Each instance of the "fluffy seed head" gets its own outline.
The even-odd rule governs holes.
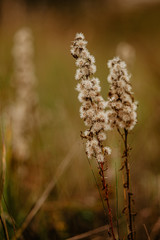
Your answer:
[[[78,98],[82,104],[80,108],[80,116],[84,121],[85,124],[88,128],[84,133],[83,137],[87,139],[86,146],[86,151],[88,158],[95,157],[98,162],[104,162],[105,155],[109,155],[110,151],[106,152],[103,148],[104,148],[102,143],[106,139],[106,135],[105,131],[106,127],[106,118],[105,109],[107,104],[104,100],[100,94],[101,88],[99,79],[94,77],[93,75],[96,71],[95,58],[91,55],[86,47],[87,43],[82,33],[77,33],[75,39],[71,46],[71,52],[72,56],[76,59],[76,65],[78,68],[76,71],[75,80],[81,81],[77,85],[76,89],[79,93]]]
[[[110,70],[110,73],[108,77],[108,81],[110,84],[110,88],[109,92],[107,105],[110,109],[110,110],[106,112],[108,125],[109,125],[111,129],[116,126],[117,127],[124,128],[127,130],[132,130],[134,127],[137,121],[137,114],[136,112],[137,104],[134,100],[132,89],[130,82],[130,77],[128,74],[126,67],[126,63],[119,58],[120,57],[116,57],[109,61],[108,62],[108,66]]]

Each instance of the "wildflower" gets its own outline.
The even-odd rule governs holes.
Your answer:
[[[72,56],[76,59],[76,65],[78,68],[76,71],[75,79],[80,82],[77,85],[76,89],[79,93],[78,98],[81,103],[80,112],[80,116],[83,120],[88,129],[84,132],[83,137],[87,139],[86,146],[86,152],[89,159],[95,157],[98,162],[104,162],[106,156],[110,154],[111,152],[110,148],[103,147],[103,142],[106,138],[106,133],[105,133],[107,121],[106,123],[106,116],[105,109],[107,104],[106,103],[100,94],[101,88],[99,79],[94,77],[93,75],[96,71],[95,58],[91,55],[86,47],[87,43],[82,33],[77,33],[75,39],[71,46],[71,52]]]
[[[107,122],[110,128],[111,129],[116,126],[118,128],[124,128],[127,130],[132,130],[137,122],[137,115],[136,111],[137,107],[137,102],[134,101],[133,92],[131,91],[132,89],[130,82],[130,76],[129,76],[127,71],[125,62],[120,59],[119,57],[116,57],[112,60],[108,61],[108,66],[110,70],[110,73],[108,77],[108,81],[110,84],[110,88],[108,96],[108,102],[107,106],[111,109],[107,112],[107,118],[108,118]]]

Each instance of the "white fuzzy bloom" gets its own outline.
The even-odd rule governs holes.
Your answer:
[[[133,94],[131,91],[130,77],[127,72],[126,65],[127,64],[118,57],[116,57],[112,60],[108,61],[108,66],[110,70],[110,73],[108,77],[108,82],[110,83],[110,87],[107,105],[110,109],[110,110],[106,112],[107,119],[108,125],[109,125],[111,129],[115,126],[117,127],[124,128],[127,130],[132,130],[134,127],[137,121],[137,115],[136,111],[137,107],[137,102],[134,101]]]
[[[110,155],[111,153],[111,149],[108,147],[104,147],[104,150],[106,154]]]
[[[77,33],[75,39],[71,46],[71,52],[72,56],[76,59],[76,65],[78,68],[76,71],[75,80],[81,81],[77,85],[76,89],[79,93],[78,98],[82,104],[80,108],[80,116],[83,120],[88,129],[84,132],[83,137],[87,139],[86,146],[86,151],[88,158],[95,157],[98,162],[104,162],[105,156],[109,155],[110,151],[106,151],[103,146],[103,142],[106,138],[106,132],[105,134],[106,124],[106,116],[105,109],[107,104],[104,100],[100,94],[101,88],[99,79],[94,77],[93,75],[96,71],[95,58],[91,55],[86,47],[87,43],[82,33]]]
[[[12,135],[12,142],[13,156],[18,160],[24,161],[30,157],[30,149],[32,140],[33,132],[33,127],[35,123],[35,116],[37,108],[38,98],[35,89],[37,83],[37,79],[35,75],[35,71],[33,61],[34,52],[32,35],[31,30],[27,28],[23,28],[16,33],[14,39],[13,54],[14,66],[13,85],[15,89],[15,99],[14,103],[10,108],[9,113],[11,117]]]
[[[106,140],[106,134],[103,132],[99,132],[98,134],[98,138],[101,142],[102,141]]]
[[[97,154],[97,159],[99,163],[104,162],[104,154]]]

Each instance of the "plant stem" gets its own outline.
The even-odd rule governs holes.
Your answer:
[[[5,240],[9,240],[9,237],[7,229],[6,223],[1,214],[0,219],[2,226],[4,234]]]
[[[104,171],[103,166],[104,168],[104,163],[101,162],[99,165],[100,170],[100,174],[102,178],[102,182],[103,190],[105,190],[105,195],[107,203],[108,212],[109,216],[110,227],[111,233],[113,240],[116,240],[114,232],[113,223],[111,208],[110,206],[109,199],[108,184],[105,183]]]
[[[124,163],[126,174],[126,185],[125,183],[124,187],[126,191],[127,201],[127,208],[128,212],[127,210],[128,216],[128,225],[129,229],[128,240],[134,240],[133,223],[132,211],[132,207],[131,200],[132,194],[130,190],[130,175],[129,160],[128,147],[127,140],[128,132],[125,128],[124,130],[125,135],[124,142],[125,148],[124,152],[124,156],[125,158]]]
[[[116,185],[116,214],[117,222],[117,226],[118,240],[120,240],[120,236],[119,225],[119,201],[118,196],[119,198],[118,193],[118,179],[117,172],[116,161],[115,164],[115,171]]]

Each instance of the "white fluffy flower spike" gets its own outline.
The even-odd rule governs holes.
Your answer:
[[[95,59],[89,52],[86,47],[87,43],[82,33],[77,33],[75,39],[71,46],[71,52],[72,56],[76,59],[76,65],[78,68],[75,75],[75,79],[79,81],[77,85],[76,89],[79,93],[78,98],[81,103],[80,112],[80,116],[83,120],[88,129],[84,132],[83,137],[87,139],[86,146],[86,151],[88,158],[95,157],[98,162],[104,162],[106,156],[110,154],[111,152],[110,148],[106,147],[103,147],[103,142],[106,138],[105,129],[106,131],[106,112],[105,114],[106,103],[100,94],[101,89],[99,83],[99,79],[94,77],[93,74],[96,72]]]
[[[136,111],[137,107],[137,102],[134,101],[134,99],[132,89],[130,82],[130,77],[128,74],[126,67],[126,63],[119,58],[120,57],[116,57],[112,60],[108,61],[108,66],[110,70],[110,73],[108,77],[108,81],[110,84],[110,88],[108,98],[108,104],[107,104],[110,109],[107,113],[108,123],[111,129],[115,126],[118,128],[122,128],[128,130],[132,130],[137,122],[137,115]]]

